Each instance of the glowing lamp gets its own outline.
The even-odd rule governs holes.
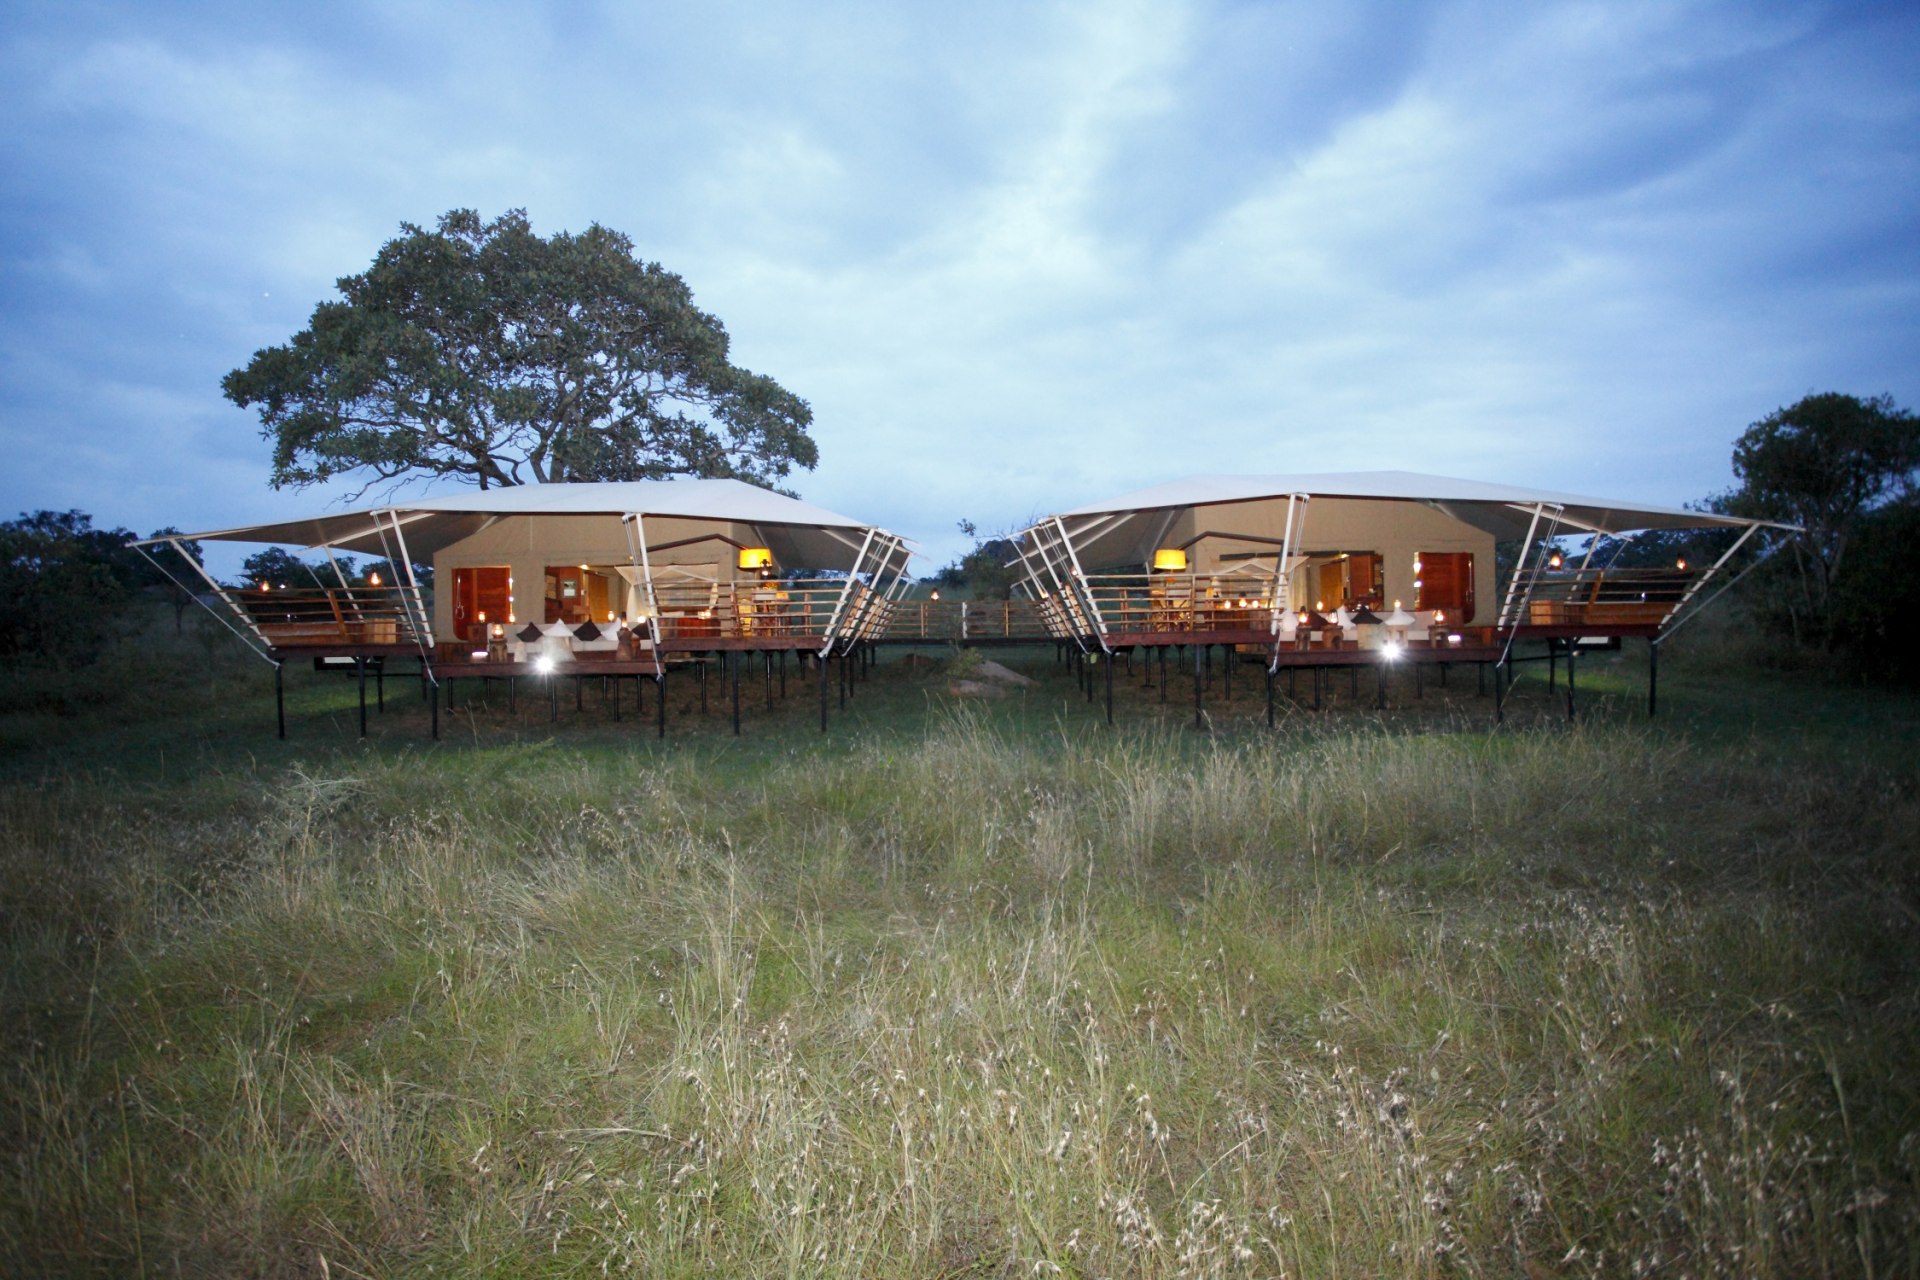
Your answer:
[[[1152,565],[1153,570],[1159,572],[1180,572],[1188,569],[1188,557],[1184,548],[1158,548],[1154,553]]]
[[[1564,562],[1562,554],[1556,550],[1550,556],[1548,562],[1549,568],[1556,570],[1561,568]]]
[[[554,669],[554,662],[552,658],[547,656],[541,656],[535,663],[536,672],[541,675],[551,674]]]
[[[934,602],[938,602],[940,598],[939,590],[935,589],[930,592],[930,600]]]
[[[737,563],[740,570],[758,571],[773,568],[773,559],[770,549],[763,547],[744,547],[739,550]]]
[[[1676,562],[1676,568],[1681,571],[1685,571],[1687,568],[1687,561],[1683,558],[1679,558]]]
[[[504,638],[505,632],[505,626],[497,622],[490,625],[490,636],[495,639],[500,639]]]
[[[376,571],[369,574],[369,585],[376,588],[382,585],[380,574]]]

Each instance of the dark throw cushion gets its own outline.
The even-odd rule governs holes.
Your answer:
[[[535,643],[542,639],[542,633],[538,625],[530,623],[516,634],[517,638],[524,643]]]
[[[585,642],[592,642],[600,639],[602,633],[593,621],[589,620],[574,630],[573,634],[575,638]]]

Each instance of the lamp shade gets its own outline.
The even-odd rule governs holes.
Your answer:
[[[742,547],[738,554],[738,567],[743,570],[760,570],[773,568],[773,559],[770,549],[763,547]]]
[[[1184,548],[1159,548],[1154,552],[1152,568],[1156,571],[1185,571],[1188,567],[1188,557]]]

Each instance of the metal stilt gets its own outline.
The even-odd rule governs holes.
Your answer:
[[[1657,710],[1657,691],[1658,659],[1660,640],[1656,637],[1649,639],[1648,687],[1648,715],[1650,719],[1655,717]]]

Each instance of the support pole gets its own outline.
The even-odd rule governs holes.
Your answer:
[[[823,734],[827,731],[829,708],[827,658],[822,655],[815,655],[818,678],[820,729]]]
[[[1505,664],[1497,661],[1494,665],[1494,685],[1495,721],[1496,725],[1502,724],[1504,720],[1504,700],[1505,694],[1503,670]]]
[[[284,663],[277,660],[274,663],[277,729],[277,736],[283,741],[286,737],[286,730],[284,704]]]
[[[723,678],[727,678],[731,687],[732,719],[733,734],[739,737],[741,730],[740,707],[740,668],[742,655],[738,652],[729,652],[723,659]]]
[[[358,693],[359,735],[363,740],[367,735],[366,663],[364,657],[355,657]]]
[[[1659,637],[1650,637],[1649,642],[1648,685],[1648,715],[1651,720],[1657,714],[1657,692],[1658,660],[1660,641]]]
[[[428,698],[430,705],[431,727],[432,737],[435,741],[439,740],[440,734],[439,699],[439,686],[437,681],[429,681]]]
[[[1194,726],[1198,731],[1204,727],[1203,706],[1203,645],[1195,644],[1193,652],[1194,709],[1195,715]]]
[[[774,705],[773,692],[773,654],[771,650],[763,652],[763,659],[765,670],[765,704],[768,711],[772,710]]]
[[[1567,709],[1569,722],[1577,721],[1575,669],[1576,671],[1576,661],[1577,641],[1570,638],[1567,642],[1566,664],[1567,668]]]
[[[1106,718],[1108,726],[1112,726],[1114,722],[1113,688],[1114,680],[1113,670],[1114,664],[1112,654],[1107,654],[1107,661],[1103,664],[1104,672]]]
[[[1377,710],[1385,711],[1387,705],[1387,669],[1389,664],[1383,659],[1376,662],[1377,687],[1376,706]]]
[[[658,684],[657,713],[657,734],[660,739],[664,739],[666,724],[666,668],[663,660],[656,658],[660,663],[660,673],[657,678]]]
[[[1275,726],[1275,673],[1270,666],[1266,672],[1265,680],[1266,688],[1266,704],[1267,722],[1269,729]]]

